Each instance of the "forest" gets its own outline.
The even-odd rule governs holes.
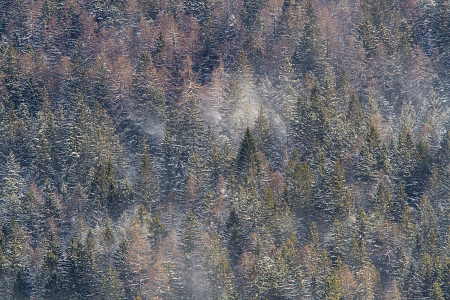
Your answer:
[[[0,299],[71,299],[128,300],[229,299],[258,300],[319,299],[333,300],[418,299],[450,300],[450,0],[0,0]]]

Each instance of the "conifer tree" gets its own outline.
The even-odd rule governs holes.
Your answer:
[[[312,1],[306,0],[304,3],[304,15],[306,17],[300,38],[297,44],[292,58],[292,62],[295,67],[297,74],[303,74],[312,73],[319,78],[325,75],[326,55],[326,47],[321,35],[317,14]]]
[[[242,20],[249,30],[250,29],[254,26],[257,21],[258,14],[261,9],[267,4],[267,0],[247,0],[243,1],[243,6],[241,14],[242,16]]]
[[[265,157],[269,159],[271,164],[275,168],[279,168],[280,164],[280,158],[278,154],[282,151],[277,144],[277,140],[274,135],[273,131],[272,131],[267,117],[265,111],[266,111],[264,107],[261,102],[258,115],[253,130],[256,145],[259,150],[263,153]]]
[[[92,84],[92,91],[93,95],[92,96],[94,101],[99,103],[105,107],[109,112],[112,111],[111,103],[108,102],[108,98],[111,93],[111,87],[109,86],[110,80],[109,71],[105,63],[100,63],[96,69],[93,77]]]
[[[93,143],[92,140],[92,134],[93,126],[92,113],[88,106],[85,103],[80,92],[76,97],[73,101],[73,123],[70,132],[69,143],[68,150],[69,148],[68,167],[68,184],[70,188],[74,188],[79,181],[83,185],[86,181],[86,176],[88,173],[91,166],[89,163],[93,155],[92,150]]]
[[[136,183],[134,189],[137,195],[139,202],[150,207],[151,207],[158,203],[159,199],[159,186],[155,170],[153,166],[152,160],[150,156],[150,150],[148,146],[147,142],[144,138],[141,142],[140,167],[138,171]]]
[[[249,128],[247,127],[245,134],[237,154],[235,166],[235,171],[237,178],[242,178],[242,177],[250,174],[254,174],[255,176],[259,176],[261,171],[261,163],[257,154],[257,150],[255,142],[252,134]]]
[[[395,158],[395,171],[396,175],[403,185],[405,185],[408,187],[412,184],[411,180],[413,176],[414,163],[415,151],[414,142],[411,133],[404,125],[398,135],[398,140],[396,153]]]
[[[45,230],[44,221],[44,210],[43,212],[44,201],[36,185],[32,185],[27,191],[24,195],[21,202],[22,206],[22,215],[19,221],[25,229],[29,234],[31,238],[30,244],[34,249],[38,244],[43,239],[45,235],[44,230]]]
[[[82,61],[82,57],[80,57],[80,53],[76,51],[73,55],[70,60],[70,72],[65,80],[64,85],[65,103],[67,106],[71,106],[76,97],[80,96],[76,94],[79,94],[83,97],[87,97],[89,87],[86,70],[83,65]]]
[[[12,291],[12,299],[22,300],[31,299],[32,285],[31,280],[31,276],[28,269],[26,268],[22,268],[17,271],[17,272]]]
[[[181,184],[184,178],[184,169],[181,163],[180,157],[182,151],[180,146],[175,139],[175,137],[170,134],[168,130],[166,130],[162,141],[161,142],[160,149],[159,174],[160,178],[161,196],[166,198],[171,192],[174,193],[177,199],[181,198]]]
[[[148,238],[151,245],[154,250],[158,249],[160,244],[164,238],[166,238],[168,234],[161,219],[159,215],[156,215],[149,220],[148,228],[149,234]]]
[[[313,86],[310,91],[309,97],[304,100],[299,96],[297,100],[297,114],[294,118],[293,130],[296,135],[294,140],[294,144],[299,150],[301,155],[311,161],[313,154],[318,148],[327,149],[330,137],[329,135],[330,129],[330,115],[328,110],[325,105],[323,97],[320,96],[317,88],[317,84],[314,77],[308,77]]]
[[[194,98],[189,98],[181,114],[180,123],[180,141],[183,148],[183,155],[182,159],[186,161],[189,158],[190,154],[198,153],[202,156],[206,155],[207,147],[206,143],[207,141],[206,134],[206,130],[202,114]]]
[[[360,170],[360,174],[364,180],[374,180],[379,177],[379,172],[387,172],[389,167],[389,160],[386,146],[381,139],[379,132],[375,124],[370,121],[367,131],[365,135],[364,143],[361,150],[360,155],[360,160],[358,168]]]
[[[56,142],[55,121],[53,115],[50,110],[50,105],[48,97],[46,97],[41,110],[37,113],[38,121],[38,131],[34,140],[34,148],[33,167],[36,179],[36,183],[38,186],[42,186],[46,178],[55,181],[56,173],[53,167],[55,164],[52,158],[54,151],[52,151],[52,144]]]
[[[210,18],[210,14],[213,8],[213,3],[210,2],[212,1],[207,0],[195,1],[189,0],[185,0],[184,3],[185,9],[187,13],[188,14],[192,14],[197,20],[200,24],[200,25],[204,25],[208,20]]]
[[[214,143],[212,147],[211,154],[210,152],[209,158],[206,163],[209,173],[207,177],[208,185],[210,191],[214,193],[218,193],[219,191],[217,189],[220,180],[223,175],[223,156],[221,152],[220,152],[216,143]]]
[[[339,277],[338,270],[334,270],[329,279],[328,280],[328,285],[326,295],[326,299],[333,300],[337,300],[341,299],[342,295],[342,290],[340,286],[340,282]]]
[[[135,108],[136,120],[138,124],[143,125],[151,124],[151,125],[156,126],[165,119],[165,97],[163,92],[156,84],[156,75],[151,57],[148,53],[144,52],[139,55],[139,59],[133,79],[131,96],[134,102]]]
[[[392,210],[392,198],[391,194],[389,190],[389,186],[387,186],[382,182],[384,181],[380,181],[375,198],[375,204],[374,202],[375,209],[379,211],[382,215],[383,216],[388,217],[390,214]]]
[[[46,245],[46,252],[41,272],[42,272],[43,287],[44,289],[43,294],[43,298],[51,300],[55,299],[61,299],[63,291],[62,288],[63,281],[61,265],[62,261],[62,255],[58,239],[57,238],[55,232],[51,231],[49,238]]]
[[[410,195],[417,199],[421,199],[423,192],[429,181],[431,173],[431,156],[429,147],[427,143],[421,138],[416,144],[416,154],[413,174],[414,174],[411,188],[408,189]]]
[[[225,227],[225,234],[227,242],[228,249],[231,261],[233,266],[236,264],[240,256],[244,250],[245,241],[245,237],[241,229],[243,224],[238,214],[235,209],[232,209],[226,222]]]
[[[193,299],[202,295],[203,289],[197,285],[202,279],[200,278],[202,271],[199,262],[201,258],[200,253],[201,240],[200,233],[200,224],[197,218],[192,211],[188,211],[182,225],[181,239],[180,248],[183,252],[184,260],[183,259],[182,282],[182,288],[179,292],[179,297],[186,299]]]
[[[1,199],[2,203],[1,208],[1,213],[3,217],[10,221],[20,216],[21,212],[21,203],[23,183],[23,179],[20,174],[20,164],[16,160],[15,155],[11,152],[7,159],[5,171],[6,175],[3,180],[1,187]]]
[[[99,293],[99,288],[100,280],[97,262],[97,255],[93,236],[91,231],[89,231],[83,244],[81,240],[72,238],[71,244],[68,250],[64,268],[65,268],[65,290],[67,293],[67,297],[77,299],[96,298]]]
[[[346,118],[349,123],[351,127],[351,131],[354,133],[354,137],[358,135],[363,125],[363,116],[362,112],[361,105],[355,91],[352,88],[350,91],[348,107],[348,111],[346,114]]]
[[[291,206],[291,208],[294,212],[298,212],[310,205],[312,194],[311,196],[313,180],[310,168],[306,162],[302,162],[299,153],[296,149],[290,159],[288,166],[285,172],[285,191],[287,199],[287,203]]]
[[[130,298],[132,293],[131,288],[131,284],[132,276],[128,267],[127,257],[129,253],[130,249],[130,244],[126,237],[123,237],[119,243],[118,247],[116,251],[114,259],[115,261],[115,268],[118,272],[118,276],[124,287],[126,298]]]
[[[23,101],[22,96],[23,90],[19,65],[19,59],[17,50],[13,46],[9,46],[6,51],[2,58],[1,71],[5,76],[2,80],[8,94],[9,101],[11,101],[13,108],[17,109],[22,102]]]
[[[332,211],[332,215],[337,215],[337,210],[338,206],[342,206],[346,199],[347,195],[346,181],[345,176],[345,172],[343,167],[340,161],[337,161],[334,167],[331,177],[331,184],[330,188],[331,196],[329,205],[334,207],[328,209]],[[351,211],[350,207],[349,208]]]
[[[206,245],[206,256],[205,267],[211,291],[211,297],[214,299],[237,299],[237,294],[235,288],[235,277],[231,267],[228,261],[229,257],[225,247],[223,246],[217,233],[213,232],[210,245]]]
[[[290,237],[283,244],[280,251],[281,256],[286,265],[286,273],[280,275],[284,276],[285,284],[286,288],[285,293],[285,297],[288,299],[294,299],[303,295],[304,289],[304,277],[303,273],[301,269],[301,261],[298,242],[297,238],[295,236],[294,232],[291,231]]]
[[[42,190],[44,199],[43,208],[43,213],[44,217],[47,221],[51,220],[55,221],[57,225],[61,225],[60,224],[62,217],[62,210],[60,201],[59,197],[56,192],[53,188],[50,181],[47,179]]]
[[[110,300],[121,300],[125,299],[124,291],[121,283],[118,277],[118,272],[113,268],[109,265],[103,277],[101,289],[101,295],[99,299]]]
[[[93,212],[99,207],[107,210],[110,215],[114,217],[118,216],[128,203],[122,202],[121,192],[111,160],[107,162],[100,162],[95,171],[89,189],[89,194],[90,206]]]

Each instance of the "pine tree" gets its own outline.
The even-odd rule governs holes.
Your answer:
[[[83,65],[82,61],[82,57],[80,57],[80,53],[75,52],[70,60],[70,72],[65,80],[64,85],[64,93],[66,98],[64,103],[69,106],[75,101],[79,94],[83,97],[87,97],[89,87],[86,70]]]
[[[280,166],[280,158],[278,154],[281,150],[276,143],[277,142],[273,132],[269,124],[264,107],[261,102],[257,119],[256,119],[253,131],[256,146],[264,155],[264,156],[270,160],[271,166],[278,169]]]
[[[299,150],[301,155],[307,159],[312,161],[312,157],[315,151],[320,148],[327,149],[330,137],[330,116],[329,111],[325,105],[323,97],[320,96],[317,87],[317,83],[314,77],[306,77],[312,84],[309,97],[304,100],[300,97],[298,97],[296,114],[294,117],[292,129],[295,134],[294,140],[294,144]]]
[[[267,4],[267,0],[244,0],[242,9],[241,14],[242,19],[247,28],[250,29],[255,25],[256,25],[257,20],[259,11]]]
[[[148,228],[149,234],[148,238],[151,245],[154,250],[158,250],[159,246],[163,239],[167,237],[168,233],[164,226],[164,225],[159,215],[156,215],[149,220]]]
[[[31,293],[32,289],[31,276],[28,269],[26,268],[22,268],[17,271],[17,274],[13,285],[12,294],[12,299],[18,300],[22,300],[31,299]]]
[[[5,171],[6,175],[3,180],[1,187],[1,194],[2,204],[1,215],[5,218],[10,221],[20,216],[21,212],[21,200],[23,191],[22,190],[24,182],[22,177],[20,175],[20,164],[16,160],[14,154],[11,152],[7,159]]]
[[[334,207],[327,209],[331,211],[332,215],[337,216],[338,214],[338,208],[344,208],[344,202],[346,202],[347,192],[345,173],[344,169],[340,161],[337,161],[334,167],[331,177],[331,186],[329,187],[331,195],[330,201],[331,202],[327,204]],[[351,206],[348,206],[349,212],[351,211]],[[345,204],[351,204],[350,202]]]
[[[46,252],[41,272],[42,274],[44,291],[43,292],[43,297],[50,300],[57,299],[61,299],[63,290],[62,289],[63,280],[61,266],[62,259],[62,255],[58,239],[57,238],[55,232],[51,231],[50,236],[47,242],[46,248]]]
[[[51,220],[55,221],[57,225],[60,225],[61,220],[62,216],[62,210],[60,201],[59,197],[56,192],[53,188],[50,181],[47,179],[42,190],[44,199],[43,208],[43,215],[46,220]]]
[[[410,195],[416,199],[420,199],[422,197],[424,189],[427,185],[429,181],[431,173],[431,157],[430,150],[428,144],[424,140],[420,138],[416,145],[415,153],[416,153],[414,169],[413,174],[412,186],[407,190],[409,195]]]
[[[368,127],[360,154],[360,160],[358,168],[360,170],[360,174],[363,180],[367,181],[374,180],[379,177],[379,173],[382,172],[386,173],[389,169],[389,160],[387,151],[387,147],[381,139],[379,132],[375,124],[371,122]]]
[[[159,167],[159,172],[161,192],[161,196],[165,198],[171,193],[175,193],[175,197],[178,199],[181,198],[181,183],[183,182],[184,174],[184,169],[180,160],[181,152],[182,154],[181,147],[176,141],[174,135],[173,137],[167,129],[160,145],[160,159],[158,169]]]
[[[245,237],[242,231],[242,227],[243,225],[238,214],[235,209],[232,209],[226,222],[225,227],[225,234],[227,242],[227,245],[231,261],[233,266],[236,264],[240,256],[244,250],[245,241]]]
[[[392,198],[391,194],[389,190],[389,186],[387,186],[382,182],[384,181],[380,181],[375,198],[374,208],[382,214],[382,216],[387,217],[389,216],[392,210]]]
[[[111,89],[109,85],[110,83],[110,76],[109,71],[105,63],[99,63],[99,64],[95,71],[95,75],[93,76],[92,85],[92,93],[93,93],[92,97],[94,101],[99,103],[103,106],[110,112],[112,111],[111,103],[108,102],[108,98],[111,93]]]
[[[210,243],[206,245],[206,256],[205,267],[211,291],[211,298],[216,299],[237,299],[237,294],[235,288],[235,277],[232,269],[228,261],[229,257],[225,247],[223,246],[217,233],[213,232],[209,239],[211,239]]]
[[[301,261],[298,241],[295,236],[294,232],[291,231],[290,237],[283,244],[281,248],[280,253],[286,265],[286,274],[283,274],[286,287],[285,294],[286,299],[295,299],[302,296],[304,288],[304,278],[303,273],[301,269]]]
[[[148,124],[156,126],[165,119],[165,97],[163,92],[155,83],[157,79],[153,64],[151,57],[148,53],[144,52],[139,55],[139,59],[135,74],[133,75],[133,79],[131,96],[134,102],[135,107],[134,112],[136,115],[136,122],[142,126],[146,126]]]
[[[128,267],[128,263],[127,258],[129,254],[130,250],[130,243],[125,236],[119,243],[117,250],[115,254],[115,268],[118,272],[118,276],[124,287],[126,298],[130,298],[132,293],[131,286],[132,276]]]
[[[143,0],[145,1],[141,1],[143,7],[143,11],[145,16],[150,19],[155,20],[158,14],[161,9],[161,5],[158,0]]]
[[[121,283],[118,277],[118,272],[113,268],[109,265],[103,277],[101,289],[101,295],[99,299],[106,300],[121,300],[125,299],[124,291]]]
[[[297,44],[292,58],[292,62],[296,70],[297,74],[303,74],[312,73],[319,78],[325,75],[325,66],[327,62],[326,53],[326,47],[324,41],[321,36],[320,28],[316,11],[311,0],[306,0],[304,4],[304,16],[306,16],[306,20],[303,27],[302,34]]]
[[[20,222],[24,227],[29,234],[31,239],[30,243],[33,248],[37,247],[38,243],[43,240],[45,228],[44,223],[45,223],[44,214],[44,200],[41,195],[41,194],[36,185],[32,185],[25,194],[22,199],[22,212],[23,214],[20,219]]]
[[[187,14],[192,14],[194,17],[201,24],[199,25],[204,25],[209,19],[210,18],[210,14],[213,8],[213,3],[212,3],[208,0],[195,1],[189,0],[185,0],[184,3],[185,9]]]
[[[198,277],[201,276],[201,267],[199,263],[201,258],[199,249],[201,245],[200,228],[200,224],[197,218],[192,211],[188,211],[182,225],[181,232],[181,241],[180,248],[183,254],[183,269],[181,274],[182,278],[182,288],[179,297],[186,299],[194,299],[202,294],[203,292],[202,288],[196,285],[199,280],[202,280]]]
[[[370,57],[375,55],[379,41],[380,38],[376,30],[377,30],[370,18],[365,18],[358,28],[358,33],[367,57]]]
[[[208,186],[209,191],[216,193],[221,192],[217,190],[218,186],[220,180],[223,175],[223,155],[219,150],[216,143],[214,143],[208,160],[206,163],[208,172],[207,176]]]
[[[186,161],[189,158],[190,154],[197,153],[201,155],[203,158],[206,153],[207,149],[206,141],[207,143],[206,135],[206,131],[205,124],[203,119],[202,114],[194,98],[189,98],[186,103],[180,117],[180,141],[183,148],[183,155],[182,159]]]
[[[424,246],[427,247],[431,246],[435,253],[437,245],[436,236],[437,227],[436,216],[435,212],[428,199],[427,195],[424,195],[421,203],[419,207],[420,209],[420,216],[423,241],[424,241]],[[432,251],[430,254],[434,254]]]
[[[105,163],[100,162],[95,171],[89,189],[90,208],[94,211],[98,208],[106,209],[111,216],[117,217],[126,206],[128,204],[122,201],[120,188],[111,160]]]
[[[299,4],[299,1],[284,0],[281,9],[281,13],[279,17],[278,23],[278,27],[277,31],[279,35],[279,37],[283,37],[291,41],[297,41],[299,33],[301,33],[300,11],[301,7]]]
[[[287,199],[286,199],[291,208],[295,212],[299,212],[310,205],[312,199],[311,198],[313,180],[310,167],[306,162],[302,162],[299,153],[296,149],[290,159],[288,166],[286,170],[284,179],[285,183],[285,191]]]
[[[3,57],[1,67],[2,72],[5,76],[2,81],[3,81],[9,99],[12,103],[13,107],[17,109],[23,100],[22,96],[23,90],[19,64],[19,56],[17,50],[13,46],[9,46],[6,51],[5,55]]]
[[[71,244],[68,250],[64,268],[65,270],[65,289],[68,297],[76,299],[94,299],[98,296],[100,280],[97,262],[97,255],[93,236],[90,230],[87,235],[84,244],[81,240],[72,238]]]
[[[37,115],[38,119],[38,130],[33,142],[34,146],[34,150],[33,167],[37,185],[41,187],[48,177],[51,181],[56,181],[56,173],[53,167],[55,164],[52,159],[54,152],[52,148],[52,143],[56,142],[56,131],[55,133],[56,126],[54,118],[52,114],[48,97],[46,97],[43,105]]]
[[[412,184],[412,180],[414,168],[414,163],[415,151],[414,142],[411,134],[409,130],[404,126],[398,135],[398,139],[396,152],[395,159],[395,173],[399,180],[405,188],[405,192],[409,192],[409,188]],[[412,196],[411,193],[406,195]]]
[[[340,286],[340,282],[339,277],[338,270],[334,270],[328,280],[328,285],[326,295],[326,299],[329,300],[340,300],[342,296],[342,290]]]
[[[193,210],[197,211],[201,210],[203,203],[203,199],[207,193],[206,187],[207,181],[207,174],[206,165],[198,154],[194,152],[191,155],[188,162],[188,177],[186,183],[184,195],[184,199],[187,207],[192,207]]]
[[[252,134],[248,126],[245,133],[244,138],[241,143],[236,159],[235,168],[236,177],[241,179],[243,175],[244,176],[251,174],[259,176],[261,171],[261,163],[257,154],[257,150],[255,142]]]
[[[152,159],[150,156],[150,150],[145,139],[144,138],[141,142],[140,167],[138,171],[136,182],[134,189],[137,195],[139,202],[149,207],[152,207],[159,202],[159,186],[155,171],[153,167]]]
[[[93,154],[92,145],[93,147],[92,135],[93,127],[92,112],[85,103],[80,93],[79,92],[73,102],[73,123],[70,132],[68,151],[69,155],[68,160],[68,182],[69,188],[74,188],[78,182],[85,185],[87,175],[91,166],[90,164]]]
[[[361,105],[355,91],[352,88],[350,91],[348,107],[348,111],[346,114],[346,118],[348,123],[350,124],[351,128],[350,130],[352,131],[355,137],[358,136],[362,126],[363,126],[363,116],[362,112]]]
[[[406,199],[406,195],[404,191],[403,184],[400,183],[398,190],[397,195],[394,196],[392,208],[392,217],[395,222],[399,222],[401,221],[403,212],[407,203]]]

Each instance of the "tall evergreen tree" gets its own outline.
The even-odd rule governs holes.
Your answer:
[[[1,213],[6,220],[11,221],[15,218],[19,217],[21,213],[21,200],[23,191],[22,190],[24,182],[20,174],[20,164],[16,160],[14,154],[11,152],[7,160],[5,168],[6,173],[1,186],[1,200],[2,198]]]
[[[317,13],[312,1],[306,0],[304,3],[304,11],[303,13],[306,18],[303,28],[301,36],[297,44],[292,58],[292,62],[298,74],[303,75],[303,74],[312,73],[319,78],[323,77],[325,74],[325,66],[327,61],[326,54],[326,47],[319,28]]]
[[[256,145],[252,134],[249,128],[247,127],[245,134],[237,154],[235,166],[236,177],[241,179],[243,175],[244,176],[251,174],[258,176],[261,171],[261,163],[258,156],[257,151]]]
[[[387,147],[381,139],[379,132],[375,124],[371,122],[368,126],[364,141],[360,154],[360,159],[359,168],[362,179],[367,180],[373,180],[379,177],[380,172],[384,172],[386,174],[389,170],[389,160],[387,151]]]
[[[144,138],[141,142],[140,167],[138,171],[135,187],[134,188],[138,198],[137,200],[143,204],[151,207],[159,202],[159,186],[155,170],[153,166],[152,159],[150,156],[150,150],[145,139]]]
[[[139,59],[133,79],[131,96],[135,106],[136,122],[143,126],[151,125],[152,126],[157,126],[164,120],[166,108],[165,107],[165,97],[163,92],[156,84],[156,75],[151,57],[148,53],[144,52],[139,55]]]

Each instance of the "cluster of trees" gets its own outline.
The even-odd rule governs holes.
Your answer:
[[[450,1],[312,0],[173,0],[10,0],[0,1],[0,299],[446,299],[450,299],[450,139],[448,102],[450,83]]]

